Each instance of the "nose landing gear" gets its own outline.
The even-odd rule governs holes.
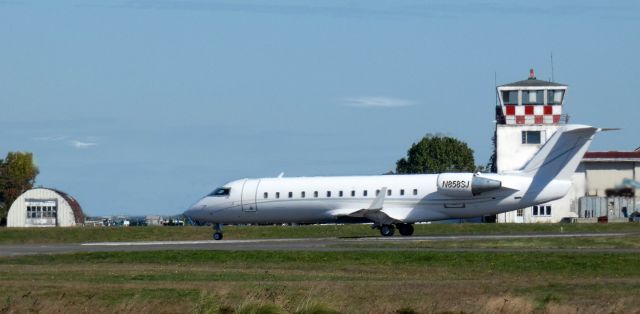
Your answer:
[[[222,224],[214,224],[213,228],[215,232],[213,234],[213,239],[216,240],[221,240],[223,239]]]

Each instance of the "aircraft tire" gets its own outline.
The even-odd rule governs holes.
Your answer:
[[[213,234],[213,239],[216,240],[222,240],[223,238],[223,234],[219,232],[217,232]]]
[[[380,227],[380,232],[382,236],[388,237],[393,236],[395,231],[395,227],[392,225],[383,225],[381,226]]]
[[[412,224],[398,224],[397,227],[399,231],[402,236],[409,236],[413,235],[414,231],[414,228]]]

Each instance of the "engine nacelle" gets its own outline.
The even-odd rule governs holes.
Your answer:
[[[450,196],[463,197],[468,197],[475,196],[488,191],[496,190],[501,188],[501,181],[481,177],[471,173],[443,173],[438,175],[437,182],[437,191],[442,194]]]

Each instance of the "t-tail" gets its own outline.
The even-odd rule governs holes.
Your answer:
[[[567,182],[569,187],[573,175],[592,141],[593,137],[600,129],[585,125],[566,125],[556,131],[552,136],[523,168],[513,173],[514,175],[528,177],[532,178],[531,185],[524,198],[527,199],[535,199],[552,181],[562,181]]]

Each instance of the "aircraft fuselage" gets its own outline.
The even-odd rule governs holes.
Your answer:
[[[446,174],[450,175],[460,175],[461,180],[452,180],[440,182],[440,186],[461,191],[460,195],[443,194],[438,185],[438,180],[444,178],[437,174],[417,175],[345,176],[337,177],[308,177],[245,179],[234,181],[224,185],[221,189],[228,189],[226,194],[205,196],[184,213],[196,221],[226,224],[263,223],[317,223],[337,221],[356,210],[370,207],[382,189],[386,188],[382,212],[404,223],[471,217],[494,214],[545,202],[562,197],[570,187],[570,182],[557,180],[553,181],[542,191],[533,195],[524,195],[531,183],[531,178],[516,176],[489,174],[481,174],[480,177],[501,182],[501,188],[474,195],[463,192],[470,189],[471,180],[464,180],[474,174]]]

